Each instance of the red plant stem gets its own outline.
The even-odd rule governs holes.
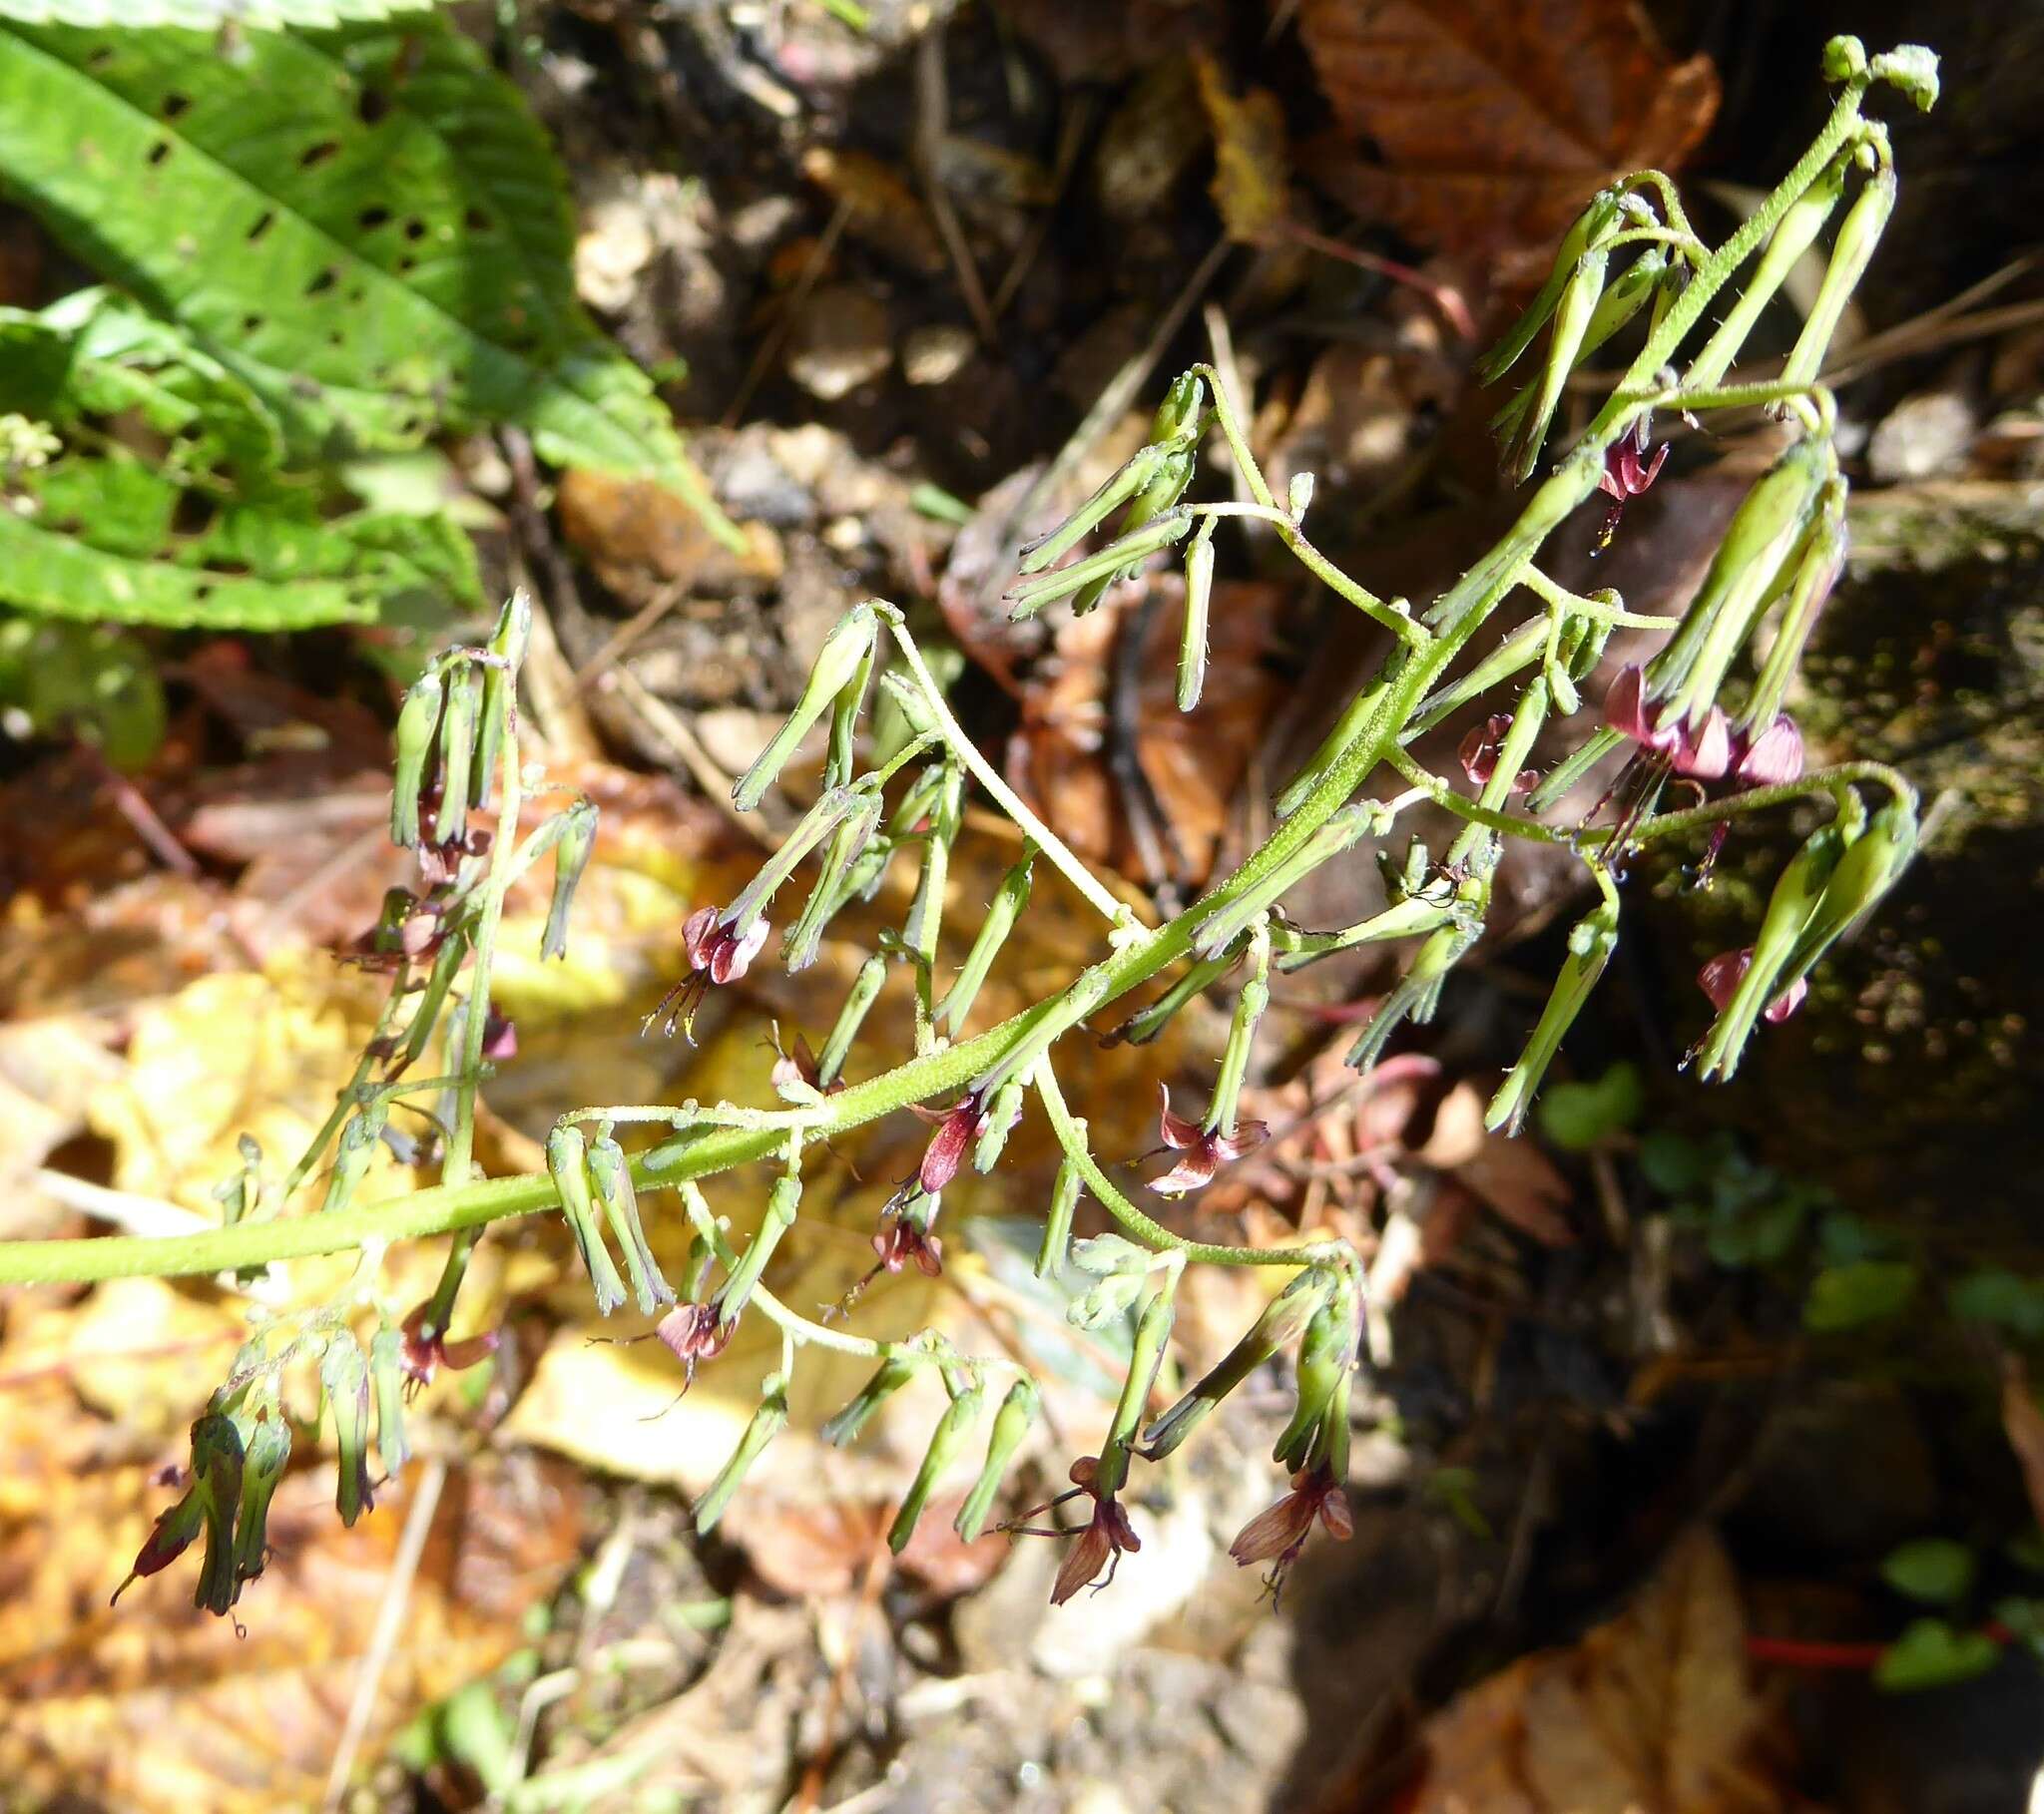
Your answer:
[[[1750,1662],[1812,1670],[1872,1670],[1889,1647],[1886,1643],[1865,1641],[1851,1642],[1825,1641],[1748,1634],[1744,1642]],[[1979,1632],[1999,1644],[2006,1645],[2012,1640],[2012,1633],[1997,1620],[1983,1622]]]

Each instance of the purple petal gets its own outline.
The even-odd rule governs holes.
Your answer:
[[[1738,764],[1738,778],[1750,786],[1780,785],[1799,779],[1804,767],[1803,743],[1798,727],[1788,713],[1780,713],[1753,741]]]

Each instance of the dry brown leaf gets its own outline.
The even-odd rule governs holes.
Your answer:
[[[892,1501],[836,1497],[808,1504],[756,1503],[743,1519],[734,1520],[726,1534],[743,1545],[757,1575],[772,1589],[796,1598],[852,1592],[876,1557],[886,1556],[886,1537],[895,1510]],[[962,1543],[951,1526],[963,1496],[956,1494],[932,1498],[895,1567],[945,1598],[972,1591],[996,1573],[1009,1552],[1010,1539],[990,1531],[971,1544]]]
[[[1732,1566],[1714,1536],[1700,1529],[1678,1543],[1624,1612],[1571,1647],[1532,1654],[1466,1692],[1428,1722],[1423,1732],[1426,1772],[1404,1805],[1407,1814],[1766,1814],[1788,1805],[1788,1797],[1756,1758],[1766,1733],[1762,1707],[1749,1682],[1743,1613]]]
[[[297,1470],[280,1487],[269,1521],[277,1555],[239,1608],[248,1634],[190,1605],[191,1575],[182,1569],[133,1587],[115,1608],[106,1601],[168,1494],[140,1467],[51,1477],[34,1506],[0,1515],[0,1776],[21,1806],[54,1806],[60,1798],[154,1814],[222,1814],[317,1805],[405,1521],[409,1493],[392,1488],[351,1532],[333,1517],[330,1469]],[[360,1756],[370,1760],[402,1719],[498,1664],[523,1641],[523,1613],[553,1590],[580,1546],[579,1493],[565,1469],[525,1462],[472,1469],[448,1481]]]
[[[1163,573],[1149,579],[1165,596],[1151,618],[1140,668],[1135,739],[1137,760],[1161,815],[1160,835],[1169,879],[1196,886],[1212,871],[1245,770],[1261,740],[1279,683],[1262,661],[1274,640],[1284,590],[1264,582],[1219,582],[1213,592],[1207,684],[1196,710],[1182,714],[1175,703],[1183,580]],[[1149,866],[1131,825],[1128,803],[1111,770],[1109,696],[1127,610],[1111,603],[1061,627],[1047,679],[1024,693],[1025,727],[1011,760],[1011,779],[1035,798],[1055,829],[1087,856],[1141,877]]]
[[[1201,51],[1193,59],[1201,99],[1214,134],[1216,166],[1210,192],[1231,237],[1243,242],[1261,242],[1288,212],[1288,170],[1283,112],[1277,95],[1258,87],[1239,98],[1232,93],[1214,57]]]
[[[712,535],[699,511],[679,494],[651,481],[629,480],[587,469],[573,469],[563,475],[557,498],[564,536],[589,559],[609,587],[629,595],[645,576],[700,591],[713,592],[747,581],[775,579],[783,567],[780,546],[769,528],[758,522],[741,525],[748,547],[735,553]]]
[[[1316,148],[1308,159],[1314,180],[1357,214],[1388,221],[1421,242],[1479,257],[1545,247],[1603,182],[1633,169],[1679,167],[1708,132],[1719,102],[1718,74],[1707,56],[1673,62],[1633,0],[1556,0],[1537,6],[1516,0],[1303,0],[1297,22],[1342,139]],[[1372,143],[1380,162],[1365,162],[1353,149],[1361,139]]]
[[[806,151],[801,158],[801,174],[846,212],[846,226],[854,235],[880,247],[888,256],[925,275],[934,275],[947,267],[942,242],[920,199],[898,171],[876,158],[859,152],[816,146]]]

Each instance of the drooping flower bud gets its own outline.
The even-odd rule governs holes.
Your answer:
[[[954,1036],[961,1031],[973,1004],[995,960],[1030,897],[1036,845],[1026,840],[1021,858],[1003,877],[990,901],[972,945],[951,987],[931,1018],[933,1026]]]
[[[675,1293],[659,1269],[641,1223],[635,1187],[626,1155],[616,1140],[606,1134],[589,1144],[586,1157],[589,1176],[614,1238],[618,1239],[640,1312],[650,1315],[675,1299]]]
[[[906,1548],[932,1492],[961,1455],[978,1422],[984,1405],[984,1388],[976,1382],[955,1394],[938,1422],[915,1477],[902,1500],[888,1534],[889,1549],[897,1556]]]
[[[1536,383],[1535,394],[1506,462],[1516,483],[1532,475],[1560,396],[1581,355],[1584,339],[1603,293],[1609,254],[1595,247],[1580,256],[1556,304],[1547,357]]]
[[[996,1091],[977,1135],[972,1160],[974,1170],[982,1174],[990,1172],[998,1161],[1009,1134],[1020,1120],[1023,1111],[1024,1083],[1020,1078],[1012,1078]]]
[[[608,1316],[624,1302],[625,1288],[602,1238],[591,1193],[585,1136],[577,1126],[558,1123],[546,1139],[547,1164],[566,1220],[589,1275],[599,1313]]]
[[[1845,213],[1832,246],[1830,258],[1799,335],[1783,368],[1782,382],[1801,386],[1815,382],[1840,318],[1877,245],[1895,202],[1896,181],[1891,167],[1883,160]]]
[[[290,1424],[278,1406],[270,1402],[257,1407],[246,1433],[234,1561],[237,1587],[260,1575],[267,1559],[266,1520],[270,1502],[288,1464],[291,1447]]]
[[[1503,340],[1476,365],[1477,382],[1486,387],[1498,381],[1528,348],[1551,315],[1585,252],[1607,240],[1618,228],[1623,190],[1615,185],[1598,192],[1564,234],[1547,280]]]
[[[594,850],[600,812],[594,801],[580,798],[564,811],[560,832],[554,846],[553,884],[541,947],[541,959],[565,958],[572,898]]]
[[[1056,1175],[1034,1272],[1038,1279],[1054,1278],[1063,1272],[1067,1259],[1074,1214],[1084,1186],[1083,1174],[1067,1155],[1061,1162]],[[1076,1124],[1081,1139],[1085,1134],[1086,1123],[1079,1119]]]
[[[1296,1339],[1325,1302],[1336,1281],[1325,1267],[1313,1266],[1300,1271],[1265,1309],[1247,1333],[1178,1402],[1143,1433],[1142,1452],[1150,1461],[1160,1460],[1174,1452],[1215,1409],[1261,1367]]]
[[[1490,1103],[1485,1116],[1485,1128],[1517,1134],[1563,1038],[1595,988],[1618,943],[1619,913],[1617,902],[1605,900],[1570,931],[1566,957],[1539,1020],[1523,1052]]]
[[[374,1507],[367,1470],[371,1398],[368,1372],[360,1349],[352,1333],[342,1328],[327,1339],[319,1364],[320,1379],[333,1424],[337,1453],[336,1509],[344,1526],[351,1526],[363,1512]]]
[[[1295,1370],[1296,1396],[1294,1413],[1273,1448],[1274,1460],[1293,1472],[1310,1465],[1320,1444],[1323,1421],[1336,1392],[1346,1378],[1354,1358],[1357,1339],[1353,1287],[1345,1277],[1338,1280],[1310,1317],[1300,1340]]]
[[[1156,1270],[1137,1322],[1128,1369],[1099,1460],[1095,1485],[1102,1496],[1116,1493],[1126,1480],[1131,1457],[1148,1406],[1150,1395],[1165,1357],[1175,1317],[1175,1301],[1180,1269],[1173,1264]]]
[[[1012,621],[1028,618],[1047,605],[1076,593],[1075,610],[1090,610],[1110,586],[1139,572],[1147,558],[1187,536],[1194,524],[1188,512],[1167,506],[1157,510],[1145,509],[1149,500],[1169,494],[1175,499],[1191,477],[1191,456],[1169,456],[1159,476],[1131,508],[1131,516],[1141,514],[1141,521],[1102,549],[1078,561],[1017,584],[1006,595]]]
[[[499,759],[516,715],[516,682],[530,640],[532,610],[529,596],[519,587],[506,602],[486,651],[491,660],[483,664],[477,746],[470,796],[472,806],[486,807],[492,799]]]
[[[321,1213],[344,1208],[366,1173],[387,1123],[388,1101],[379,1097],[362,1106],[342,1127],[321,1207]]]
[[[426,765],[432,752],[444,697],[444,682],[438,672],[429,672],[408,688],[399,710],[393,734],[394,753],[391,834],[393,844],[407,848],[418,845],[421,836],[420,807]]]
[[[827,1091],[841,1077],[845,1061],[867,1014],[884,984],[888,963],[882,954],[873,953],[861,966],[839,1012],[838,1018],[817,1061],[817,1087]]]
[[[1784,869],[1772,893],[1748,961],[1720,1015],[1700,1047],[1700,1074],[1705,1080],[1728,1079],[1736,1072],[1739,1059],[1764,1010],[1784,992],[1786,968],[1845,849],[1845,840],[1836,821],[1814,831]]]
[[[770,1189],[761,1226],[715,1300],[721,1322],[734,1324],[742,1314],[774,1249],[796,1218],[801,1189],[799,1176],[789,1171],[776,1178]]]
[[[1833,159],[1786,210],[1758,262],[1715,331],[1683,376],[1683,389],[1700,390],[1717,385],[1738,356],[1760,315],[1810,247],[1840,199],[1852,155],[1849,149]]]
[[[1180,712],[1193,712],[1202,697],[1208,658],[1208,627],[1215,568],[1213,533],[1216,518],[1204,517],[1186,555],[1184,618],[1176,699]],[[1293,510],[1294,521],[1301,513]]]
[[[972,1543],[981,1535],[1006,1471],[1038,1413],[1041,1403],[1035,1383],[1024,1375],[1010,1388],[995,1416],[981,1472],[954,1519],[953,1529],[963,1542]]]
[[[831,829],[812,890],[797,921],[786,934],[783,947],[785,968],[792,975],[814,962],[824,932],[833,917],[852,899],[856,890],[855,873],[877,830],[883,806],[877,791],[858,790],[854,806]]]
[[[911,1381],[921,1369],[915,1362],[888,1353],[851,1400],[821,1426],[819,1434],[825,1443],[841,1448],[850,1446],[882,1403]]]
[[[763,1400],[731,1456],[695,1508],[694,1523],[699,1536],[707,1535],[718,1523],[751,1468],[787,1423],[786,1380],[777,1372],[763,1383]]]
[[[1919,831],[1913,798],[1896,795],[1871,817],[1863,832],[1848,843],[1781,972],[1784,987],[1804,977],[1825,951],[1871,910],[1895,884],[1913,856]]]
[[[870,603],[862,601],[846,614],[830,632],[813,665],[803,690],[792,712],[766,748],[734,787],[733,802],[740,811],[754,810],[805,734],[848,686],[867,672],[877,639],[877,618]]]
[[[398,1326],[386,1323],[380,1326],[370,1342],[368,1365],[376,1412],[378,1458],[386,1478],[395,1479],[412,1454],[404,1426],[403,1396],[411,1374],[406,1362],[404,1333]]]
[[[462,839],[466,829],[481,695],[481,675],[466,667],[448,678],[439,741],[441,789],[432,831],[432,843],[446,847]]]

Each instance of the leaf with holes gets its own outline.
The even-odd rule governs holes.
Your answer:
[[[1308,149],[1302,162],[1318,184],[1361,216],[1387,221],[1418,241],[1480,258],[1545,248],[1603,182],[1642,166],[1678,167],[1701,141],[1716,113],[1720,84],[1708,56],[1675,63],[1659,44],[1634,0],[1559,0],[1539,6],[1501,5],[1491,0],[1303,0],[1297,24],[1339,132]],[[1378,162],[1356,156],[1357,140],[1372,143]]]
[[[229,24],[252,28],[326,27],[424,12],[440,0],[0,0],[0,16],[31,24],[54,24],[90,28],[117,26],[125,28],[170,27],[212,29]]]
[[[647,378],[588,323],[571,289],[572,223],[563,179],[544,134],[512,87],[436,15],[317,34],[252,33],[223,55],[212,34],[170,30],[139,33],[0,24],[0,174],[70,247],[158,312],[175,318],[266,401],[299,449],[410,447],[443,427],[503,421],[525,427],[547,460],[657,477],[689,496],[722,534],[737,535],[711,504]]]
[[[279,469],[282,442],[274,416],[245,381],[181,332],[107,292],[87,290],[38,315],[0,309],[0,409],[52,426],[53,456],[14,473],[0,516],[0,601],[40,615],[165,626],[272,631],[349,621],[414,621],[481,604],[474,554],[465,536],[446,519],[366,512],[333,517],[314,483]]]

